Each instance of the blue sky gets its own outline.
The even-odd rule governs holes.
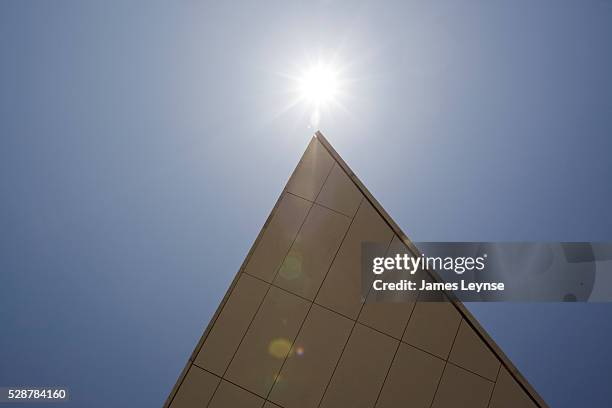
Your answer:
[[[206,2],[50,2],[4,1],[0,6],[0,320],[0,385],[66,385],[72,392],[72,406],[150,406],[161,405],[313,133],[305,106],[284,110],[292,100],[286,74],[300,69],[308,55],[338,55],[351,82],[341,100],[346,109],[324,111],[319,128],[413,241],[497,240],[612,241],[612,161],[609,156],[612,149],[612,2],[590,1],[444,2],[245,2],[241,4],[210,4]],[[483,304],[470,307],[495,339],[552,407],[611,407],[610,370],[612,359],[605,351],[612,341],[612,306],[608,304]]]

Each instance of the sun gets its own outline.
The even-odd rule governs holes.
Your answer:
[[[293,68],[290,72],[278,73],[278,75],[288,80],[288,87],[285,94],[291,97],[280,110],[277,116],[294,109],[299,109],[301,118],[305,115],[310,115],[309,127],[319,128],[322,119],[329,120],[340,111],[346,114],[350,113],[344,103],[351,97],[350,88],[356,80],[347,78],[349,73],[348,66],[335,52],[327,57],[312,58],[312,56],[305,56],[300,63],[295,63]]]
[[[339,70],[331,64],[327,64],[322,62],[318,62],[310,67],[303,71],[301,75],[298,79],[298,91],[302,99],[317,109],[336,101],[340,89]]]

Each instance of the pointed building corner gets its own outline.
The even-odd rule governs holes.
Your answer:
[[[165,403],[165,407],[275,407],[290,408],[375,407],[379,408],[403,406],[493,408],[548,407],[465,307],[450,294],[444,302],[367,303],[361,294],[360,263],[362,242],[378,243],[385,248],[419,254],[418,250],[335,150],[321,132],[317,130],[302,157]]]

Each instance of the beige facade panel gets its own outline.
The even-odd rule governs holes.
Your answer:
[[[353,325],[352,321],[338,314],[323,308],[315,304],[310,311],[302,329],[272,390],[269,399],[274,402],[286,408],[305,408],[316,407],[321,399],[350,334]]]
[[[376,408],[394,408],[398,407],[429,408],[433,400],[436,389],[442,375],[445,363],[440,359],[406,344],[402,342],[395,357],[376,406]]]
[[[196,364],[220,376],[223,375],[237,349],[268,289],[269,285],[262,281],[248,275],[242,274],[212,328],[195,360]]]
[[[460,408],[486,408],[488,404],[493,388],[493,383],[479,376],[451,364],[447,364],[434,399],[433,408],[449,408],[453,407]]]
[[[500,362],[493,354],[466,321],[462,320],[461,324],[450,355],[449,361],[484,377],[495,382],[500,366]]]
[[[417,250],[324,138],[318,133],[312,140],[246,259],[167,400],[165,408],[343,408],[387,408],[398,407],[433,408],[543,408],[547,406],[461,303],[443,296],[436,297],[437,302],[425,302],[426,294],[416,295],[407,302],[405,292],[399,303],[395,293],[383,295],[373,290],[364,295],[361,289],[361,252],[363,243],[378,243],[381,256],[407,253],[412,256]],[[435,273],[418,271],[431,280],[436,280]]]
[[[308,310],[309,304],[303,299],[275,287],[271,287],[243,340],[227,371],[226,378],[246,389],[261,396],[267,396],[274,382],[283,362],[289,351]]]
[[[356,324],[322,401],[321,408],[332,408],[341,407],[362,408],[373,407],[390,366],[399,342],[392,338],[360,324]]]
[[[336,163],[332,169],[323,187],[316,200],[316,202],[350,217],[354,216],[363,197],[361,193],[340,166]]]
[[[283,261],[305,218],[312,204],[311,202],[291,194],[284,194],[278,206],[274,215],[265,229],[262,236],[249,260],[245,268],[245,272],[268,282],[272,281],[278,269]]]
[[[371,288],[359,316],[358,321],[364,324],[398,339],[402,339],[402,335],[410,317],[416,301],[416,295],[412,296],[401,293],[401,299],[377,299],[378,293]],[[408,253],[408,250],[398,237],[394,236],[386,256],[391,256],[398,254]],[[395,271],[388,271],[384,274],[390,275]],[[408,300],[412,298],[414,302]]]
[[[202,407],[208,404],[216,389],[220,381],[220,378],[198,367],[191,365],[176,394],[171,405],[172,408],[185,408]]]
[[[372,299],[375,295],[371,290],[359,316],[358,321],[366,325],[391,336],[397,339],[401,339],[402,335],[412,311],[414,307],[415,303],[405,302],[392,303],[382,302],[378,302]]]
[[[261,408],[264,403],[263,399],[235,385],[224,380],[222,380],[209,405],[208,408]]]
[[[536,408],[537,406],[529,397],[512,376],[511,376],[506,368],[502,367],[497,380],[489,407],[492,408]]]
[[[290,179],[286,187],[287,191],[304,198],[310,201],[314,201],[319,193],[335,162],[327,150],[314,138],[310,143],[307,149]]]
[[[403,341],[409,344],[433,354],[441,358],[446,359],[449,354],[461,320],[461,316],[449,301],[444,302],[418,302],[415,307],[403,337]]]
[[[279,271],[274,281],[276,285],[300,296],[313,300],[326,274],[350,224],[349,218],[319,205],[314,205],[309,213]]]
[[[393,235],[391,230],[376,211],[369,203],[362,201],[351,226],[325,279],[316,300],[317,303],[329,308],[353,319],[357,318],[362,305],[361,294],[361,247],[363,242],[381,243],[386,248],[389,244]]]

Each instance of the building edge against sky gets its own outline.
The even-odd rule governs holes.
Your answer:
[[[321,133],[317,132],[302,157],[166,401],[164,407],[267,407],[297,408],[318,407],[399,407],[403,406],[493,408],[548,407],[545,403],[465,307],[450,294],[446,302],[378,303],[363,302],[360,293],[361,242],[379,242],[390,250],[419,254],[416,248],[350,169]]]

